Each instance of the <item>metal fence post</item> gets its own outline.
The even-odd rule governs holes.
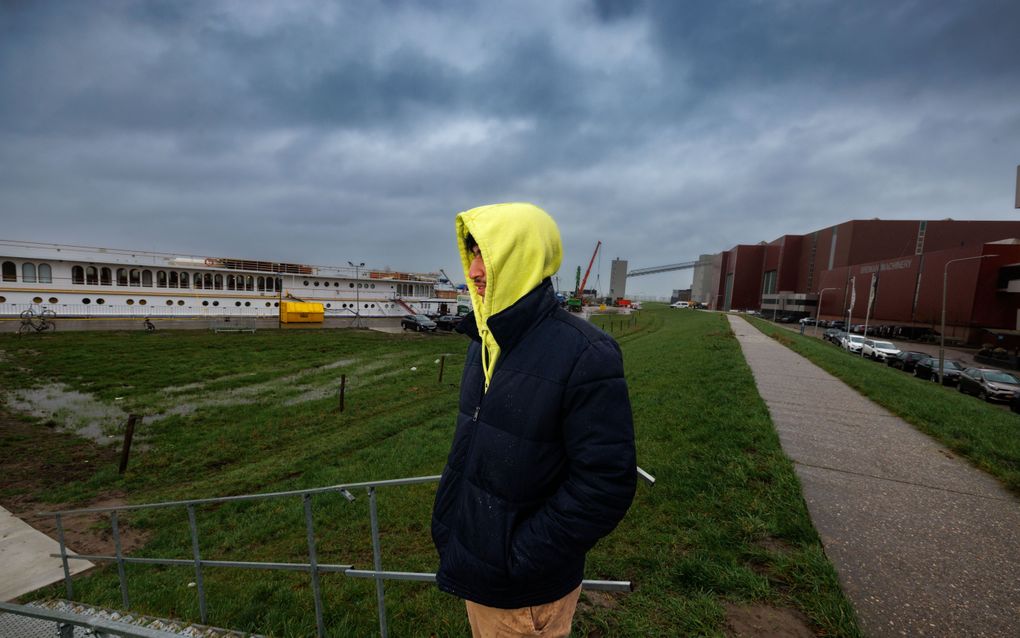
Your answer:
[[[119,531],[117,511],[113,510],[111,513],[111,522],[113,535],[115,546],[115,554],[117,561],[118,573],[122,598],[122,605],[125,610],[131,609],[130,608],[126,578],[125,568]]]
[[[200,617],[202,623],[206,625],[207,621],[206,604],[203,579],[197,528],[194,505],[188,505],[187,509],[192,542],[197,587],[199,599]]]
[[[376,572],[382,571],[381,554],[375,486],[369,486],[368,491],[369,497],[372,541],[374,568]],[[379,574],[375,578],[376,583],[377,599],[381,638],[388,638],[384,588],[383,579]]]
[[[73,586],[69,569],[67,555],[67,548],[66,548],[64,531],[62,523],[62,517],[59,513],[55,515],[58,539],[65,581],[66,594],[69,601],[73,600]]]
[[[317,631],[317,636],[321,638],[325,636],[319,575],[311,503],[311,495],[306,492],[303,497],[310,567]]]

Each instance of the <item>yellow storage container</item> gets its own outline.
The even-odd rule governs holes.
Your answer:
[[[282,323],[323,323],[324,319],[324,309],[323,304],[318,303],[283,301],[280,306],[280,318]]]

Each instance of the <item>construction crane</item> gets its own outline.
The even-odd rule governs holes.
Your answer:
[[[579,283],[572,298],[568,300],[567,304],[570,311],[575,312],[580,312],[582,308],[583,304],[585,286],[589,277],[591,269],[601,245],[601,241],[599,239],[593,253],[583,279]],[[580,267],[578,267],[578,274],[580,274]]]

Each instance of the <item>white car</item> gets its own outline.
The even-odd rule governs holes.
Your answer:
[[[670,305],[671,308],[682,309],[686,309],[690,307],[690,302],[686,301],[678,301]]]
[[[887,358],[899,355],[900,351],[892,342],[869,339],[865,339],[861,349],[862,355],[876,361],[886,361]]]
[[[852,353],[860,353],[865,340],[863,336],[850,334],[847,334],[842,337],[840,344],[842,348]]]

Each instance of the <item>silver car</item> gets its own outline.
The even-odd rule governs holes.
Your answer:
[[[976,395],[979,399],[989,401],[1010,401],[1015,393],[1020,391],[1020,381],[1013,375],[996,369],[966,368],[961,375],[958,388],[961,393]]]

